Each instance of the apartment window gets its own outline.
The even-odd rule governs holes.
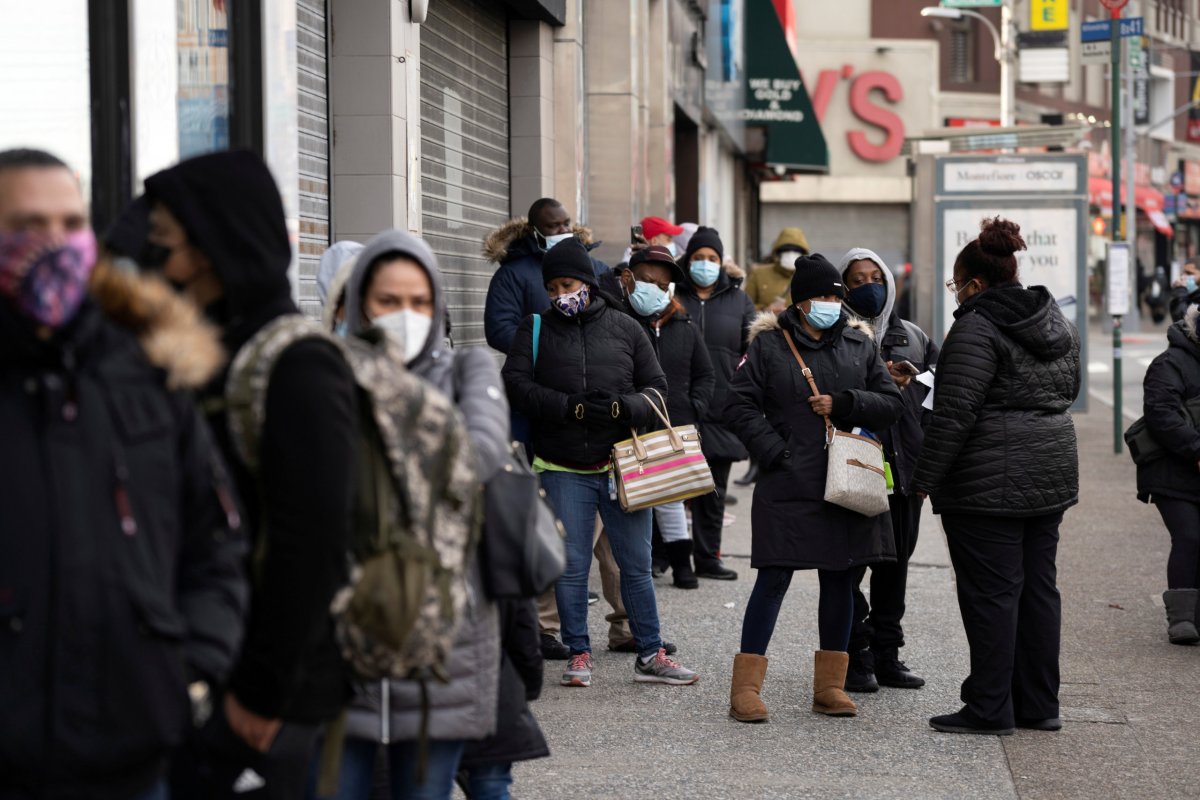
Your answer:
[[[950,53],[950,83],[973,83],[975,80],[973,36],[975,32],[969,20],[950,27],[949,49]]]

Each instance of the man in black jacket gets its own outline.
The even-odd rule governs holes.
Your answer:
[[[355,436],[355,387],[349,367],[333,344],[309,338],[292,345],[278,357],[267,392],[258,471],[252,475],[234,453],[224,406],[224,373],[202,392],[211,423],[247,504],[248,518],[254,529],[254,587],[245,643],[223,702],[224,723],[237,735],[232,747],[214,743],[208,773],[213,783],[199,791],[207,794],[261,788],[271,797],[297,797],[302,793],[310,756],[321,725],[339,715],[348,694],[342,662],[333,637],[330,600],[345,580],[345,554],[350,525],[352,459]],[[287,275],[291,254],[281,199],[265,163],[251,152],[214,153],[189,160],[147,179],[151,242],[166,252],[163,272],[222,329],[225,347],[233,358],[263,327],[282,315],[297,313]]]
[[[42,151],[0,151],[0,516],[0,797],[138,798],[162,793],[166,759],[189,725],[189,691],[201,717],[208,687],[227,678],[241,634],[247,596],[241,561],[245,551],[237,508],[214,446],[187,393],[168,389],[204,380],[220,363],[214,332],[165,287],[126,276],[106,265],[95,267],[96,247],[77,180],[64,163]],[[138,329],[139,338],[113,318]]]

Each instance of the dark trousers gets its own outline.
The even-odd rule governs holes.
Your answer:
[[[1168,498],[1155,498],[1154,502],[1170,534],[1172,543],[1167,567],[1168,577],[1168,589],[1179,589],[1200,588],[1200,503]]]
[[[1056,583],[1056,553],[1063,513],[1032,517],[1008,518],[960,514],[943,514],[942,520],[955,573],[960,609],[970,649],[970,674],[961,687],[961,698],[969,710],[986,723],[1001,727],[1012,727],[1016,718],[1045,719],[1059,716],[1058,704],[1061,603]]]
[[[868,567],[856,568],[854,622],[849,651],[855,652],[869,647],[877,651],[904,647],[904,640],[901,622],[905,612],[905,605],[908,565],[917,543],[923,500],[913,495],[894,494],[889,499],[890,512],[896,549],[896,562],[875,564],[870,567],[870,602],[860,588]]]
[[[756,581],[745,611],[741,639],[740,652],[765,656],[784,599],[795,571],[789,568],[775,567],[763,567],[758,570]],[[818,630],[821,650],[845,652],[850,634],[852,621],[854,572],[848,569],[839,571],[829,570],[818,570],[820,588],[818,608]]]
[[[716,487],[715,491],[703,496],[695,498],[691,501],[692,518],[692,531],[694,543],[694,557],[696,569],[702,571],[719,565],[725,509],[725,499],[732,465],[731,461],[710,461],[709,465]]]

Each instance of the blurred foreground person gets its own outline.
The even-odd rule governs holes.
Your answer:
[[[206,717],[210,692],[226,679],[241,637],[247,595],[242,563],[246,545],[231,488],[208,432],[186,390],[206,381],[223,359],[214,330],[159,280],[137,278],[96,261],[96,247],[77,180],[65,164],[41,150],[0,151],[0,525],[0,710],[0,797],[166,798],[166,760],[193,722]]]

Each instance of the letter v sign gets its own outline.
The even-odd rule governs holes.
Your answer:
[[[849,78],[853,73],[853,67],[849,65],[844,65],[839,76],[839,70],[822,70],[819,75],[815,91],[810,93],[813,109],[819,123],[823,123],[824,116],[839,78]],[[802,74],[800,79],[804,79]]]

